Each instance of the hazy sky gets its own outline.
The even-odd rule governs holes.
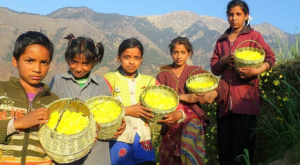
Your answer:
[[[67,7],[78,7],[85,6],[97,12],[104,13],[117,13],[123,15],[135,16],[148,15],[160,15],[174,11],[183,11],[181,10],[195,12],[199,15],[207,15],[221,18],[226,20],[226,6],[229,1],[227,0],[172,0],[174,1],[166,0],[94,0],[50,0],[46,1],[42,0],[28,0],[24,1],[18,0],[0,0],[0,6],[5,7],[20,12],[34,13],[44,15],[48,14],[60,8]],[[250,10],[250,15],[254,18],[250,24],[257,24],[267,22],[286,32],[293,34],[300,33],[300,0],[244,0],[248,3]],[[298,27],[298,31],[296,27]]]

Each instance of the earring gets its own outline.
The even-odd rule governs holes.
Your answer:
[[[245,18],[245,21],[247,21],[247,18]]]

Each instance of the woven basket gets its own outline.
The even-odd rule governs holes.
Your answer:
[[[186,86],[188,90],[189,93],[203,93],[214,90],[215,89],[218,87],[219,79],[219,78],[210,73],[200,73],[202,74],[197,74],[189,77],[186,82]],[[194,88],[196,87],[191,87],[188,85],[195,82],[204,83],[213,82],[213,85],[208,87],[201,87],[201,86]]]
[[[99,131],[98,138],[100,140],[107,140],[112,139],[114,135],[117,131],[118,127],[120,127],[122,122],[122,118],[124,117],[125,113],[123,104],[117,99],[113,97],[109,96],[97,96],[89,99],[85,102],[91,110],[92,112],[95,101],[97,103],[101,103],[107,101],[111,101],[115,102],[118,106],[120,106],[122,111],[118,117],[113,121],[109,123],[97,123],[101,126]]]
[[[167,86],[161,85],[155,85],[153,86],[147,87],[140,95],[140,100],[143,106],[144,106],[151,109],[153,111],[151,112],[154,116],[154,117],[152,121],[150,121],[150,124],[154,124],[158,122],[157,121],[162,119],[164,115],[175,111],[178,105],[179,101],[179,97],[175,91],[171,88]],[[150,105],[145,101],[145,97],[147,96],[147,92],[148,92],[151,91],[165,95],[165,96],[173,98],[176,102],[176,106],[173,107],[169,109],[163,109],[163,110],[155,108]],[[157,99],[159,99],[158,97]]]
[[[239,70],[236,68],[251,67],[257,68],[260,67],[262,65],[265,58],[265,52],[261,45],[257,42],[253,40],[245,40],[239,44],[234,52],[235,64],[235,68],[237,72]],[[255,60],[250,60],[252,59],[247,60],[237,57],[237,53],[242,53],[247,51],[256,52],[260,54],[262,56],[259,59]],[[247,47],[239,48],[244,42],[253,42],[258,45],[259,45],[260,49],[259,48],[251,47]]]
[[[80,132],[76,134],[68,135],[61,133],[56,132],[55,130],[51,128],[46,124],[42,125],[38,133],[39,139],[45,151],[49,157],[58,163],[69,163],[77,160],[85,156],[91,149],[93,145],[96,134],[97,129],[96,128],[96,124],[93,118],[92,114],[87,106],[79,100],[67,99],[61,99],[51,103],[46,107],[50,110],[50,114],[55,111],[61,112],[65,107],[69,100],[71,100],[66,108],[71,111],[82,112],[84,115],[89,117],[89,124],[85,129]]]

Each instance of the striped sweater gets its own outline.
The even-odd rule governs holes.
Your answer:
[[[9,135],[7,135],[7,130],[9,121],[13,118],[18,118],[24,116],[29,111],[45,106],[51,102],[58,99],[58,97],[50,91],[50,89],[45,85],[42,86],[43,90],[37,94],[30,104],[25,90],[18,80],[19,79],[14,78],[10,78],[10,80],[5,82],[0,82],[0,149],[2,153],[2,157],[0,159],[0,165],[23,165],[27,164],[34,165],[47,165],[52,164],[51,160],[42,149],[37,133],[39,127],[37,126],[29,128],[24,130],[20,130]]]
[[[117,71],[118,72],[113,72],[107,73],[104,77],[108,80],[112,87],[113,95],[113,96],[117,98],[122,102],[125,107],[133,105],[139,103],[140,99],[140,93],[149,85],[154,85],[155,83],[155,78],[152,77],[147,75],[138,74],[136,78],[129,78],[124,76]],[[148,140],[152,139],[151,138],[150,129],[148,124],[144,122],[141,118],[137,118],[130,116],[125,116],[126,124],[126,128],[125,130],[120,137],[118,137],[117,141],[120,141],[132,144],[134,142],[134,138],[136,133],[138,134],[140,138],[140,142]]]

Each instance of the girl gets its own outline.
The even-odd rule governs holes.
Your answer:
[[[172,165],[189,164],[200,165],[204,164],[205,151],[204,134],[204,127],[209,120],[199,105],[199,102],[203,104],[208,103],[212,103],[217,97],[216,101],[220,102],[227,99],[228,88],[227,84],[222,81],[219,82],[219,87],[215,90],[208,92],[203,95],[197,94],[187,94],[188,92],[185,84],[190,74],[195,75],[195,74],[208,73],[200,67],[187,65],[186,60],[193,55],[193,48],[187,37],[178,37],[173,39],[169,45],[170,52],[173,59],[173,64],[162,67],[160,72],[157,77],[158,82],[161,84],[166,85],[174,89],[177,93],[179,95],[180,103],[176,111],[165,116],[166,119],[159,121],[164,124],[161,131],[162,136],[162,140],[159,151],[160,157],[160,164],[167,165]]]
[[[142,63],[143,59],[143,47],[139,40],[131,38],[123,41],[120,45],[118,51],[117,59],[120,65],[116,72],[107,73],[104,77],[107,78],[113,89],[113,95],[121,101],[125,107],[125,118],[127,125],[123,134],[114,141],[110,141],[110,148],[112,164],[115,165],[155,165],[155,154],[150,141],[151,137],[150,133],[149,124],[145,119],[150,120],[153,116],[150,109],[140,105],[140,93],[149,85],[154,85],[155,82],[153,77],[141,74],[137,70]]]
[[[225,104],[220,105],[218,111],[219,115],[218,122],[218,128],[219,160],[221,165],[229,164],[233,164],[234,158],[239,155],[242,154],[244,149],[248,149],[250,157],[250,161],[252,161],[255,139],[254,130],[252,129],[256,128],[256,116],[261,113],[259,109],[261,103],[260,101],[257,75],[271,68],[274,64],[276,59],[272,50],[265,42],[261,34],[250,27],[249,22],[249,9],[246,3],[240,0],[231,0],[227,6],[227,15],[230,26],[221,37],[217,40],[213,56],[211,59],[211,70],[216,75],[221,75],[221,78],[229,84],[230,88],[229,101]],[[234,56],[232,54],[240,43],[246,40],[254,40],[262,46],[265,52],[265,59],[263,65],[258,68],[247,67],[239,68],[237,72],[234,68]],[[240,46],[242,47],[257,46],[252,42],[246,42]]]
[[[31,164],[43,164],[48,165],[53,164],[51,160],[42,149],[37,134],[40,124],[44,124],[48,122],[49,116],[49,110],[43,107],[58,99],[58,96],[51,92],[48,86],[42,83],[41,82],[46,75],[49,69],[53,54],[53,45],[49,39],[43,34],[39,32],[29,31],[17,37],[14,50],[12,63],[14,67],[18,68],[19,78],[10,77],[9,81],[0,82],[0,150],[3,154],[0,158],[0,164],[3,165],[12,164],[16,165]]]
[[[65,53],[65,59],[69,66],[69,70],[67,73],[54,75],[50,84],[50,89],[55,93],[61,98],[78,98],[84,101],[92,97],[100,95],[106,95],[111,96],[110,86],[107,81],[103,78],[92,74],[91,71],[96,64],[101,62],[104,54],[104,49],[103,45],[99,42],[95,44],[93,40],[89,38],[79,37],[75,38],[74,34],[70,34],[64,38],[68,40],[68,45],[67,49]],[[100,164],[110,164],[109,144],[108,141],[103,141],[97,140],[93,147],[91,151],[86,158],[81,159],[70,164],[81,164],[83,163],[87,165]],[[117,137],[124,131],[125,125],[125,121],[123,121],[122,125],[118,130],[120,131],[115,134],[115,137]]]

